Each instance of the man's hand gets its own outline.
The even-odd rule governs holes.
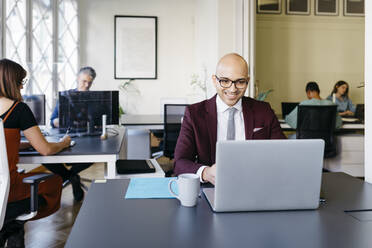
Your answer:
[[[214,164],[210,167],[208,167],[204,168],[203,172],[202,173],[202,177],[203,181],[209,182],[213,184],[214,186],[215,184],[216,167],[216,164]]]

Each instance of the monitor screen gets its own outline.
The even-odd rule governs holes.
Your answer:
[[[281,103],[282,107],[282,117],[285,118],[286,116],[286,115],[290,114],[295,107],[300,103],[298,102],[283,102]]]
[[[23,95],[23,102],[26,103],[31,110],[35,118],[38,125],[45,125],[45,95]]]
[[[119,124],[119,91],[74,91],[70,90],[70,91],[59,92],[59,127],[63,130],[69,129],[74,132],[91,132],[98,130],[102,127],[102,115],[107,115],[107,120],[106,124]]]

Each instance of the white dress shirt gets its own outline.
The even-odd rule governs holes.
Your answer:
[[[216,100],[217,114],[217,141],[226,140],[227,134],[228,121],[229,113],[228,108],[232,108],[225,103],[221,99],[217,94]],[[245,130],[243,114],[242,109],[242,98],[233,106],[237,110],[234,115],[235,131],[235,140],[245,140]],[[199,176],[201,182],[205,182],[202,179],[202,172],[206,166],[202,166],[198,169],[197,173]]]

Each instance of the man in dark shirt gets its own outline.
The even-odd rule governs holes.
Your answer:
[[[84,196],[84,192],[81,186],[80,177],[78,173],[92,165],[92,163],[76,163],[72,164],[43,164],[46,168],[56,174],[61,176],[64,182],[71,182],[73,190],[73,196],[76,201],[81,201]],[[71,91],[89,91],[96,76],[95,70],[91,67],[84,67],[80,69],[77,78],[77,88]],[[57,101],[55,108],[50,119],[50,123],[53,128],[59,128],[59,102]],[[67,169],[64,165],[71,166],[71,169]]]

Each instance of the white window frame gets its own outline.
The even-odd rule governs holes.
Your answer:
[[[59,2],[64,0],[51,0],[52,7],[53,29],[53,38],[52,36],[53,44],[53,56],[52,75],[53,90],[52,97],[53,101],[52,106],[55,106],[56,101],[58,97],[58,77],[59,79],[58,70],[59,42],[58,37],[59,37],[58,22],[59,13],[58,10]],[[21,65],[27,69],[31,75],[32,73],[32,56],[32,34],[31,36],[32,28],[32,0],[26,0],[26,65]],[[6,17],[5,13],[6,9],[6,0],[0,0],[0,21],[1,19],[0,28],[0,55],[3,59],[5,54],[6,48],[6,31],[5,27]],[[80,33],[79,10],[79,0],[71,0],[76,1],[77,7],[77,42],[77,59],[75,67],[77,72],[79,68],[80,62]],[[29,86],[27,87],[26,94],[32,94],[32,76],[29,81]]]

